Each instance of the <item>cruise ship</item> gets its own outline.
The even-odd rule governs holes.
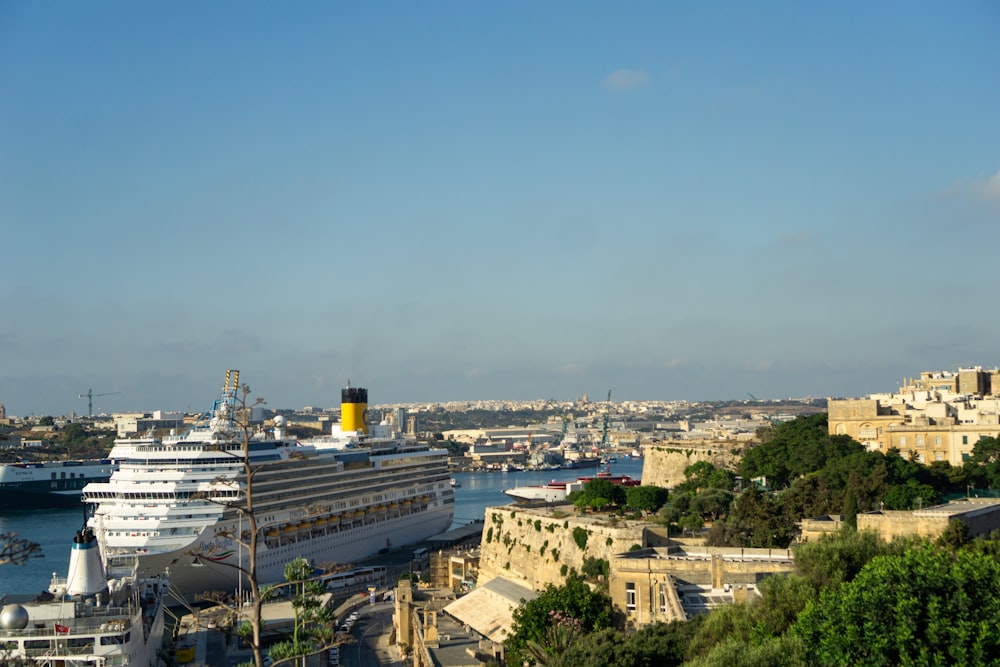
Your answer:
[[[108,481],[115,467],[111,459],[85,460],[10,463],[0,464],[0,509],[31,509],[80,506],[82,490],[89,482]]]
[[[106,554],[137,553],[142,573],[169,572],[172,586],[187,596],[210,590],[233,591],[239,586],[239,567],[245,570],[249,563],[250,520],[247,514],[247,485],[244,446],[248,452],[251,475],[250,499],[257,526],[257,576],[259,584],[282,581],[285,563],[302,556],[316,565],[351,563],[371,556],[388,547],[405,545],[441,533],[451,525],[454,513],[454,492],[447,467],[447,450],[385,437],[389,428],[383,424],[368,432],[366,389],[349,387],[342,391],[342,418],[326,436],[300,442],[285,436],[283,417],[275,417],[273,430],[244,434],[238,418],[238,372],[229,371],[221,396],[202,420],[185,433],[116,441],[111,456],[120,466],[108,482],[87,485],[83,499],[95,506],[90,521]]]

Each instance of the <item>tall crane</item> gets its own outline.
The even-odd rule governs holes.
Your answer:
[[[88,389],[88,392],[85,394],[79,394],[77,398],[88,398],[88,416],[91,417],[93,416],[93,408],[92,399],[95,397],[101,397],[103,396],[119,394],[121,392],[112,392],[98,393],[96,394],[92,392],[92,389]]]
[[[602,451],[607,451],[609,444],[608,433],[611,404],[611,389],[609,389],[607,396],[607,407],[603,416],[602,435],[600,447]]]

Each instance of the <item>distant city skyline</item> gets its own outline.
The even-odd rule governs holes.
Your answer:
[[[0,304],[0,398],[11,415],[87,413],[85,393],[115,393],[93,401],[95,411],[200,410],[212,404],[227,368],[238,368],[255,393],[276,407],[335,406],[346,382],[369,388],[371,403],[592,398],[675,400],[859,396],[893,389],[919,371],[996,365],[993,248],[1000,239],[1000,86],[1000,7],[993,3],[659,3],[297,3],[291,7],[260,2],[47,4],[13,0],[0,11],[0,212]]]

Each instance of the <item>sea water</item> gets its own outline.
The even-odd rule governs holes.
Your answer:
[[[13,511],[0,512],[0,534],[16,533],[18,537],[39,543],[43,557],[30,559],[23,565],[0,565],[0,598],[5,594],[19,597],[36,594],[48,588],[53,573],[66,578],[73,535],[83,527],[83,510],[79,508]],[[455,488],[456,500],[453,528],[484,519],[485,507],[509,504],[514,501],[502,491],[517,486],[543,485],[551,481],[571,481],[583,476],[593,476],[598,472],[596,468],[566,470],[475,473],[456,473],[452,476],[461,485]],[[642,473],[642,459],[620,459],[613,464],[612,473],[640,478]]]

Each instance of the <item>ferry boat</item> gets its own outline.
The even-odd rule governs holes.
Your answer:
[[[161,648],[164,629],[164,598],[169,586],[165,575],[139,579],[135,570],[135,557],[102,564],[95,535],[88,527],[74,537],[67,578],[54,577],[50,589],[31,602],[6,601],[0,611],[0,656],[5,660],[20,660],[17,664],[57,665],[66,667],[104,665],[126,665],[138,667],[153,667],[160,664],[157,652]]]
[[[109,459],[10,463],[0,464],[0,509],[33,509],[80,506],[82,490],[89,483],[109,480],[116,466],[113,461]]]
[[[641,485],[641,480],[635,479],[628,475],[611,475],[610,465],[606,464],[599,471],[596,476],[578,477],[576,481],[561,481],[553,480],[544,485],[536,485],[517,487],[502,490],[505,494],[519,500],[549,502],[563,502],[572,491],[582,489],[586,482],[596,479],[602,479],[624,487],[631,487]]]
[[[137,553],[143,574],[170,570],[172,586],[187,596],[210,590],[234,591],[239,585],[238,565],[246,570],[249,560],[250,521],[245,514],[247,486],[243,457],[246,446],[252,471],[250,495],[258,528],[256,571],[259,583],[282,582],[285,563],[302,556],[317,566],[327,563],[346,564],[377,554],[387,542],[404,545],[444,532],[453,521],[454,495],[447,466],[447,450],[385,437],[388,427],[380,424],[382,432],[368,434],[366,389],[349,387],[342,391],[342,420],[328,435],[301,442],[285,437],[283,417],[275,417],[273,431],[244,435],[236,420],[238,375],[231,385],[228,373],[221,397],[201,421],[184,434],[116,441],[111,455],[120,465],[109,481],[86,486],[83,499],[95,507],[89,523],[97,532],[102,548],[108,554]]]

